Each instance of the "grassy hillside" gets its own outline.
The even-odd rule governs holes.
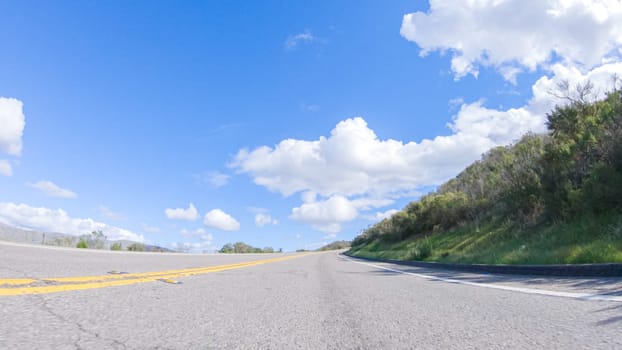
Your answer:
[[[619,90],[609,93],[603,101],[587,101],[588,94],[582,93],[578,99],[567,96],[570,101],[569,105],[557,107],[547,115],[549,131],[547,135],[526,135],[514,145],[492,149],[480,160],[469,166],[455,178],[440,186],[438,190],[410,204],[399,213],[368,228],[353,241],[351,252],[359,256],[451,262],[525,264],[552,263],[622,262],[622,97]]]
[[[352,242],[348,241],[342,240],[340,241],[335,241],[320,248],[319,247],[318,251],[341,250],[340,249],[350,248]]]

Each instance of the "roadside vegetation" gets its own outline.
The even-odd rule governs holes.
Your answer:
[[[337,250],[343,249],[350,248],[352,242],[343,240],[341,241],[336,241],[322,247],[318,249],[318,251],[322,251]]]
[[[79,237],[79,240],[76,246],[78,248],[101,249],[105,246],[106,241],[107,237],[103,233],[101,230],[99,231],[93,231],[89,234],[86,234]]]
[[[107,236],[101,231],[92,231],[91,233],[79,236],[77,244],[74,243],[77,248],[90,249],[109,249],[113,251],[119,251],[123,250],[123,243],[119,242],[114,242],[107,241]],[[171,252],[171,250],[161,247],[152,245],[148,245],[141,243],[135,242],[127,245],[126,250],[128,251],[141,252],[145,251],[154,252]],[[64,241],[60,241],[58,242],[64,243]],[[52,242],[56,244],[56,241]]]
[[[234,243],[228,243],[223,246],[219,251],[219,253],[273,253],[277,252],[281,253],[283,249],[276,251],[271,247],[259,248],[253,247],[243,242],[238,242]]]
[[[451,180],[440,186],[437,190],[406,206],[403,210],[363,231],[352,243],[351,253],[358,256],[447,262],[476,263],[533,264],[622,262],[622,95],[619,89],[611,92],[601,101],[590,100],[592,85],[588,83],[572,89],[567,85],[560,86],[560,96],[568,101],[567,105],[557,107],[546,116],[549,133],[542,135],[527,134],[512,146],[494,148]]]
[[[140,252],[145,251],[145,245],[140,243],[134,243],[130,245],[127,248],[128,251],[136,251]]]

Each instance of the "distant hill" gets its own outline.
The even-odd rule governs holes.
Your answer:
[[[340,241],[336,241],[322,247],[317,250],[320,251],[337,250],[341,249],[350,248],[352,242],[348,241],[342,240]]]
[[[80,240],[80,236],[54,232],[46,232],[24,229],[1,223],[0,224],[0,240],[22,243],[45,245],[54,246],[75,248]],[[173,252],[173,250],[158,246],[127,240],[106,240],[103,245],[103,250],[109,250],[113,244],[117,243],[121,244],[122,250],[126,250],[133,245],[138,245],[143,247],[143,251],[158,252]]]
[[[78,238],[75,236],[59,233],[44,232],[32,230],[23,229],[1,223],[0,224],[0,239],[2,240],[22,243],[43,244],[61,246],[71,246],[74,241],[76,242],[73,244],[74,248]]]

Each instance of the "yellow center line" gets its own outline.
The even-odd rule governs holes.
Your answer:
[[[21,279],[0,279],[0,286],[3,285],[27,285],[35,282],[38,280],[32,279],[25,278]]]
[[[242,266],[246,266],[248,262],[240,263],[210,267],[206,267],[182,269],[152,272],[125,274],[121,274],[90,276],[69,277],[51,278],[45,278],[41,280],[48,282],[71,283],[76,283],[93,282],[109,280],[129,279],[147,277],[161,276],[175,274],[194,272],[207,271],[216,267],[226,267],[233,268]]]
[[[33,283],[39,281],[62,283],[54,285],[0,288],[0,296],[9,296],[35,294],[41,294],[79,290],[94,289],[107,287],[129,285],[133,284],[151,282],[163,279],[169,279],[211,273],[221,271],[230,270],[288,260],[305,256],[311,253],[283,257],[251,261],[233,264],[221,265],[199,268],[194,268],[130,274],[55,278],[46,278],[38,280],[34,279],[0,279],[0,285],[21,285]],[[13,281],[17,283],[8,283],[8,281]]]

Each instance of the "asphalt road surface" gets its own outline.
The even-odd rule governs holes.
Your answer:
[[[88,251],[0,243],[0,349],[499,349],[622,349],[622,279],[570,279],[467,274],[386,264],[373,264],[344,257],[336,252],[306,254],[200,255]]]

